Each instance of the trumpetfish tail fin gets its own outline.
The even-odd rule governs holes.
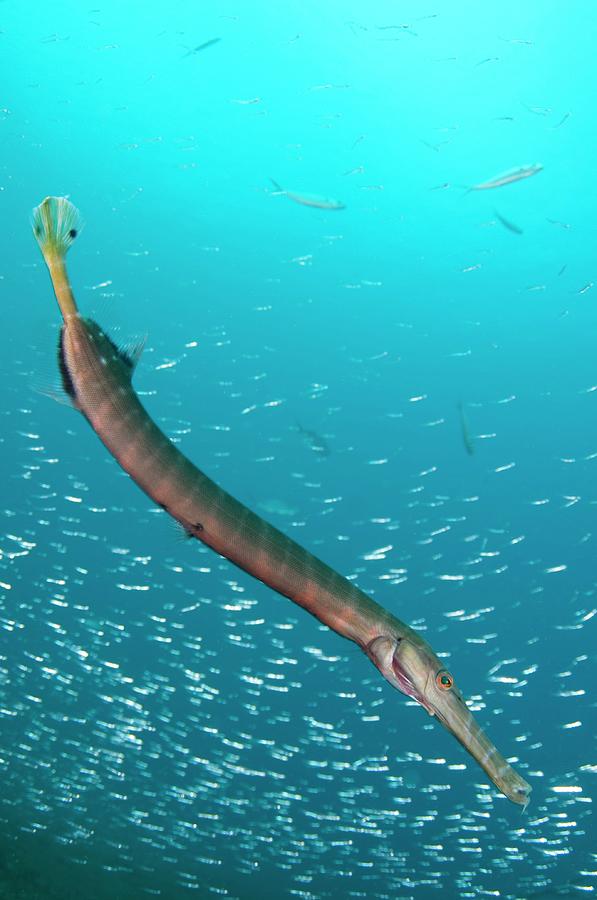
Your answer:
[[[39,206],[33,209],[32,224],[33,230],[49,270],[58,302],[64,319],[77,314],[77,306],[69,282],[64,260],[67,252],[81,230],[82,220],[76,207],[65,197],[46,197]]]
[[[63,197],[46,197],[39,206],[33,209],[33,230],[45,258],[57,256],[63,258],[82,228],[82,221],[78,209],[67,199]]]

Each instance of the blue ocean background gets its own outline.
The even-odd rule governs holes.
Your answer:
[[[1,287],[4,315],[1,392],[0,683],[0,897],[12,900],[175,898],[519,898],[593,895],[597,882],[597,836],[592,811],[597,792],[596,617],[597,418],[595,213],[595,3],[353,2],[117,2],[43,4],[0,2]],[[56,362],[59,314],[28,218],[45,195],[69,195],[87,222],[67,261],[78,303],[125,346],[147,338],[134,383],[152,415],[190,458],[222,486],[346,575],[425,637],[441,653],[491,738],[534,788],[525,813],[502,797],[457,742],[420,708],[390,688],[359,650],[204,547],[180,536],[112,460],[82,417],[46,395],[60,393]],[[506,171],[531,164],[544,166],[537,175],[492,191],[466,191]],[[337,198],[345,209],[309,208],[276,191],[270,178],[292,192]]]

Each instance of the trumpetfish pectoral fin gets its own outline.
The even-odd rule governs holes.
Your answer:
[[[33,209],[33,230],[49,270],[58,303],[64,319],[77,315],[77,306],[70,285],[64,261],[67,252],[82,228],[82,221],[77,208],[65,197],[46,197],[39,206]]]
[[[56,402],[61,405],[72,407],[74,406],[72,397],[66,391],[63,384],[56,383],[49,386],[41,386],[33,385],[33,390],[40,395]]]

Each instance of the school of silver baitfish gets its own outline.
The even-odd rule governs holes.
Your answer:
[[[3,442],[23,462],[14,476],[23,479],[24,509],[5,509],[2,563],[4,654],[1,755],[5,793],[18,810],[24,836],[49,830],[60,851],[87,864],[86,849],[106,858],[105,869],[135,878],[139,853],[148,852],[147,870],[160,872],[155,888],[138,887],[144,893],[169,896],[174,886],[194,890],[208,882],[210,894],[243,897],[242,879],[272,868],[293,897],[335,897],[339,878],[346,896],[389,896],[382,887],[390,881],[400,886],[392,895],[406,898],[441,887],[450,896],[532,896],[554,883],[592,893],[597,864],[589,839],[597,759],[581,736],[583,712],[590,704],[591,657],[587,645],[596,612],[593,596],[579,596],[552,616],[542,611],[542,628],[517,640],[493,605],[472,607],[487,581],[507,584],[509,567],[520,555],[526,536],[495,527],[472,531],[469,510],[483,504],[479,497],[437,495],[432,487],[435,470],[413,471],[400,491],[402,516],[374,516],[381,540],[359,556],[358,579],[393,587],[406,604],[419,590],[444,626],[440,640],[474,668],[473,709],[509,720],[504,729],[528,765],[525,774],[535,787],[532,805],[523,816],[513,813],[458,746],[389,693],[354,650],[244,577],[206,550],[177,544],[139,496],[128,494],[125,507],[98,506],[92,486],[94,462],[85,458],[69,476],[40,434],[29,430],[42,400],[11,397]],[[273,503],[271,511],[286,529],[317,532],[324,516],[336,514],[343,498],[324,495],[324,460],[290,428],[279,463],[295,455],[294,477],[306,495],[301,513]],[[540,597],[565,566],[535,558],[532,590]],[[174,399],[167,417],[171,437],[187,440],[191,427],[175,411],[184,401]],[[472,590],[455,592],[452,607],[439,613],[432,600],[438,582]],[[460,883],[443,887],[445,862],[462,861]],[[504,397],[475,415],[493,419],[516,401]],[[416,405],[410,396],[390,413],[407,420]],[[364,523],[354,518],[336,538],[348,542]],[[552,672],[534,662],[557,644]],[[574,507],[575,497],[533,500],[539,511],[551,500]],[[563,863],[580,847],[585,853],[572,870]],[[112,585],[99,604],[94,583]],[[232,425],[213,422],[211,432],[219,437]],[[359,463],[384,469],[383,461],[362,456]],[[372,378],[378,365],[369,361],[359,375]],[[442,428],[436,421],[418,420],[419,430]],[[498,892],[515,875],[520,890]],[[336,453],[346,449],[346,436],[335,435]],[[418,572],[408,573],[415,545]],[[410,620],[425,631],[427,615]],[[253,462],[255,472],[277,460]],[[206,336],[215,346],[227,335]],[[166,369],[159,362],[151,382]],[[219,469],[214,441],[212,465]]]
[[[52,412],[50,400],[30,390],[41,382],[38,348],[56,344],[55,328],[11,351],[12,379],[0,380],[2,476],[18,487],[19,500],[0,509],[0,772],[2,776],[0,883],[1,900],[71,900],[82,895],[78,885],[55,887],[51,877],[94,879],[94,900],[186,897],[414,900],[423,898],[525,900],[595,895],[597,883],[597,843],[592,809],[597,795],[594,682],[597,594],[583,573],[594,571],[594,498],[584,493],[597,448],[556,427],[571,396],[590,417],[597,388],[589,368],[563,385],[555,372],[514,392],[458,397],[449,409],[429,371],[417,371],[417,389],[395,393],[396,344],[364,340],[362,356],[341,345],[344,383],[319,381],[307,365],[289,389],[280,386],[288,364],[276,347],[247,343],[233,325],[213,325],[213,319],[172,344],[152,333],[136,381],[171,439],[273,523],[332,563],[431,641],[459,677],[470,707],[534,790],[523,813],[501,796],[462,748],[416,705],[392,692],[357,650],[207,549],[178,534],[101,451],[80,419]],[[313,253],[338,243],[351,198],[313,192],[263,172],[262,200],[272,207],[334,218],[322,240],[286,262],[293,272],[313,266]],[[430,184],[429,191],[460,191],[463,204],[489,198],[499,206],[482,225],[505,229],[507,240],[520,241],[527,227],[502,201],[512,184],[548,178],[548,167],[515,159],[516,167],[467,184]],[[433,361],[429,331],[412,306],[398,310],[387,329],[404,337],[400,353]],[[415,36],[428,16],[409,24],[343,23],[353,34]],[[364,277],[347,274],[340,290],[372,297],[384,284],[370,263]],[[590,280],[567,285],[568,308],[549,296],[551,318],[559,324],[594,285]],[[538,413],[557,433],[538,474],[532,459]],[[186,64],[220,52],[225,40],[208,34],[180,55]],[[567,274],[565,258],[544,281],[518,286],[526,297],[547,294],[546,284]],[[560,130],[571,114],[529,105],[525,111]],[[464,341],[440,350],[456,366],[472,352]],[[485,259],[462,257],[459,274],[478,273]],[[238,109],[260,107],[262,97],[228,98]],[[319,82],[312,92],[343,91],[348,84]],[[38,291],[41,265],[22,277]],[[553,230],[567,235],[571,223],[550,217]],[[49,374],[43,391],[64,400]],[[111,284],[87,285],[87,301]],[[349,181],[366,170],[358,164],[342,173]],[[255,323],[267,308],[254,302]],[[384,185],[361,185],[374,196]]]

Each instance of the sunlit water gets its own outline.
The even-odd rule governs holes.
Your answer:
[[[595,4],[436,2],[173,3],[31,4],[0,2],[1,289],[4,319],[0,413],[1,510],[0,897],[14,900],[169,898],[513,898],[591,895],[597,882],[597,841],[591,806],[597,791],[596,635],[597,419],[595,211]],[[120,341],[148,339],[134,382],[152,414],[186,453],[223,486],[359,584],[441,651],[494,742],[534,787],[525,814],[499,795],[465,751],[421,709],[391,689],[356,648],[195,542],[184,540],[117,467],[80,416],[39,391],[58,392],[55,358],[59,312],[28,222],[29,210],[48,194],[68,194],[88,224],[68,259],[76,296]],[[468,188],[534,163],[544,169],[511,185],[467,193]]]

